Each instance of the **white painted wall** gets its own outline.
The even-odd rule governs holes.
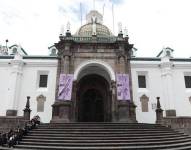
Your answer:
[[[2,116],[6,115],[7,106],[9,105],[8,96],[9,89],[10,77],[10,71],[11,73],[10,65],[8,64],[10,60],[6,59],[0,59],[0,115],[4,115]]]
[[[37,114],[42,118],[42,122],[49,122],[52,116],[52,109],[51,105],[54,103],[55,99],[56,76],[57,70],[57,60],[28,60],[29,59],[25,60],[25,64],[26,63],[23,69],[23,77],[22,82],[20,99],[19,108],[19,115],[23,115],[23,111],[22,111],[25,106],[26,102],[26,97],[29,96],[31,97],[30,101],[31,107],[32,113],[31,111],[31,116],[37,115]],[[48,83],[47,88],[39,88],[38,86],[39,82],[39,78],[40,72],[47,72],[48,76]],[[44,95],[46,98],[44,110],[44,112],[37,112],[37,97],[40,95]]]
[[[32,108],[31,116],[37,115],[37,114],[41,117],[43,122],[49,122],[52,116],[52,109],[51,105],[54,103],[55,97],[56,78],[57,66],[57,59],[50,59],[22,59],[25,63],[23,67],[21,81],[20,93],[18,107],[18,115],[23,115],[23,110],[25,106],[26,102],[26,97],[30,95],[31,110]],[[162,109],[167,109],[166,99],[164,92],[164,84],[162,80],[162,74],[161,61],[139,61],[135,60],[131,61],[132,77],[133,93],[133,97],[134,101],[137,106],[136,113],[138,122],[154,123],[156,119],[155,109],[152,109],[152,104],[156,104],[156,97],[160,97]],[[172,76],[172,81],[173,101],[174,107],[177,112],[177,116],[191,116],[191,103],[189,102],[189,98],[191,95],[191,89],[185,89],[184,74],[187,73],[191,73],[191,62],[174,61],[171,68]],[[4,59],[0,58],[0,116],[5,115],[10,103],[8,100],[9,87],[9,83],[12,82],[11,75],[12,68],[10,64],[11,59]],[[48,72],[48,88],[38,88],[38,78],[39,72]],[[44,112],[37,113],[37,97],[42,94],[46,97],[45,106]],[[142,112],[141,107],[140,97],[145,94],[149,99],[149,112]],[[145,74],[147,78],[147,89],[142,89],[138,88],[138,74]]]
[[[155,109],[152,109],[152,104],[156,104],[156,97],[160,96],[162,101],[163,97],[162,92],[161,77],[160,68],[158,67],[159,63],[159,62],[152,61],[152,62],[148,61],[142,62],[144,61],[133,61],[131,62],[132,68],[131,66],[132,72],[132,76],[133,94],[133,99],[134,101],[137,106],[136,111],[137,121],[140,122],[154,123],[156,118]],[[140,97],[143,95],[147,95],[145,96],[149,97],[149,101],[148,105],[149,107],[149,112],[142,112],[141,108],[141,104]],[[139,88],[138,85],[138,75],[140,75],[141,74],[145,74],[146,76],[146,80],[147,88]]]
[[[172,66],[171,70],[172,74],[172,81],[171,85],[172,89],[165,88],[167,87],[165,82],[167,81],[162,78],[162,73],[163,73],[161,65],[162,61],[131,61],[132,77],[133,93],[133,97],[134,101],[137,106],[136,113],[138,122],[154,123],[156,119],[155,109],[154,111],[152,108],[152,103],[156,103],[156,97],[160,96],[160,100],[161,104],[163,110],[169,109],[169,107],[172,108],[176,109],[177,115],[178,116],[191,116],[191,103],[189,102],[189,98],[191,95],[191,89],[185,89],[184,73],[190,73],[191,76],[191,62],[180,62],[176,61],[172,62]],[[138,88],[138,74],[142,72],[146,74],[148,87],[145,89]],[[142,112],[141,109],[141,105],[140,98],[144,93],[148,98],[149,96],[149,112]],[[171,90],[173,92],[171,101],[173,102],[173,107],[171,103],[170,106],[165,93],[164,89]],[[164,115],[165,115],[165,111],[164,111]]]
[[[54,103],[55,99],[56,76],[57,68],[57,60],[55,59],[23,59],[23,60],[25,64],[23,67],[23,73],[21,79],[21,85],[19,93],[18,111],[18,115],[21,116],[23,115],[23,110],[25,107],[27,98],[25,97],[29,96],[31,97],[30,102],[30,107],[32,111],[31,113],[31,117],[38,114],[42,119],[42,122],[49,122],[51,118],[52,114],[52,109],[51,105]],[[10,105],[11,102],[7,101],[8,99],[10,82],[13,82],[11,78],[10,79],[11,76],[12,66],[9,64],[11,60],[9,59],[0,59],[0,95],[1,99],[0,108],[0,115],[4,115],[6,114],[6,110],[9,109]],[[39,72],[41,72],[44,71],[48,73],[48,84],[47,88],[38,88],[39,77],[38,79]],[[37,112],[37,97],[42,94],[46,97],[45,106],[44,112]]]

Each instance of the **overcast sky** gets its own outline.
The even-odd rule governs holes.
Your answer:
[[[95,0],[95,9],[99,11],[102,15],[104,12],[104,24],[109,27],[111,31],[113,31],[112,6],[112,2],[114,6],[114,27],[115,35],[117,35],[118,27],[118,23],[121,22],[123,28],[127,27],[130,43],[133,44],[138,49],[137,56],[144,57],[155,57],[160,52],[163,47],[169,47],[174,49],[174,57],[191,57],[191,0]],[[19,44],[26,50],[28,54],[35,55],[44,55],[48,54],[48,47],[59,41],[60,28],[63,24],[66,27],[67,22],[70,22],[72,34],[74,34],[81,25],[80,12],[80,2],[82,5],[82,13],[83,19],[82,23],[85,24],[85,15],[94,8],[93,0],[0,0],[0,44],[5,46],[5,40],[8,39],[9,41],[8,45]]]

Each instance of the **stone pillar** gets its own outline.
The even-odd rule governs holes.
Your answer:
[[[51,106],[53,107],[53,111],[51,123],[62,123],[71,122],[71,102],[69,101],[57,101]]]
[[[156,123],[158,124],[162,124],[163,118],[163,110],[161,108],[160,101],[160,97],[157,97],[157,103],[156,116]]]
[[[130,105],[129,108],[129,112],[130,110],[129,115],[130,117],[132,122],[134,123],[137,122],[136,117],[136,107],[137,107],[132,100],[129,104]]]
[[[111,97],[112,101],[111,108],[111,112],[112,122],[116,122],[117,121],[117,117],[116,102],[116,82],[115,81],[111,81],[111,94],[112,92]]]
[[[21,83],[22,75],[22,71],[24,63],[24,62],[21,55],[17,54],[16,54],[13,60],[12,59],[10,63],[12,67],[12,68],[10,80],[9,91],[8,95],[9,107],[6,113],[6,116],[17,116],[18,107],[19,101]]]
[[[77,81],[73,81],[72,97],[72,105],[71,110],[72,108],[71,113],[72,111],[71,117],[72,115],[71,121],[76,122],[78,118],[77,119],[76,109],[77,105],[76,107],[77,103],[76,105],[77,102],[76,101],[77,87]]]
[[[73,121],[73,112],[71,111],[72,105],[72,100],[59,100],[57,99],[59,84],[59,78],[61,73],[65,74],[69,74],[70,72],[70,44],[66,44],[63,50],[60,49],[60,51],[63,51],[63,56],[60,61],[60,68],[57,68],[61,70],[56,72],[60,74],[56,76],[58,77],[57,81],[57,87],[55,101],[53,105],[52,106],[52,118],[51,123],[62,123],[69,122]],[[59,51],[59,48],[58,49]]]
[[[31,111],[30,106],[30,96],[27,96],[27,100],[25,108],[23,111],[24,111],[24,115],[23,115],[25,120],[30,120],[30,115]]]
[[[172,69],[173,65],[168,56],[166,56],[161,59],[161,70],[162,72],[161,77],[162,75],[163,90],[165,103],[165,110],[167,118],[169,116],[176,116],[176,112],[174,104],[173,86],[173,76]]]
[[[121,122],[131,122],[130,119],[129,115],[130,117],[129,112],[129,101],[125,100],[118,100],[117,104],[118,102],[118,121]]]
[[[69,72],[69,65],[70,67],[69,56],[67,55],[65,56],[64,57],[64,73],[68,74]]]

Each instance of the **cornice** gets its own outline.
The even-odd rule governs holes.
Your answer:
[[[51,62],[45,62],[41,61],[43,62],[25,62],[25,66],[30,67],[57,67],[58,63],[57,61]]]

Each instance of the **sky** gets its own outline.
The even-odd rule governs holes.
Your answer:
[[[86,23],[85,17],[88,12],[94,8],[103,14],[103,24],[107,26],[117,36],[119,22],[122,23],[122,28],[127,30],[129,37],[129,42],[134,45],[134,47],[138,49],[137,54],[138,57],[156,57],[159,52],[165,47],[171,47],[174,51],[174,57],[185,58],[191,57],[191,0],[0,0],[0,45],[5,45],[5,40],[9,39],[8,46],[15,44],[20,44],[29,55],[48,55],[48,48],[59,41],[59,35],[62,27],[66,28],[67,23],[70,22],[72,35],[78,30],[81,25],[81,20],[80,5],[81,3],[82,15],[82,24]],[[114,20],[114,25],[113,27],[112,6],[113,4]]]

